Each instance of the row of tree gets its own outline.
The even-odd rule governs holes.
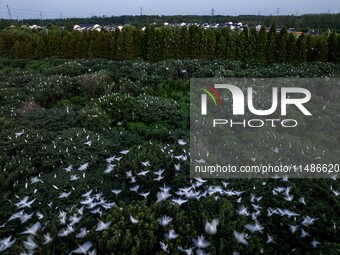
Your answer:
[[[340,38],[335,31],[323,36],[307,36],[303,34],[299,36],[288,32],[286,28],[282,28],[280,32],[276,32],[276,27],[274,23],[268,32],[263,26],[258,33],[254,28],[246,28],[241,32],[232,31],[228,28],[218,29],[205,29],[194,26],[178,28],[162,27],[147,27],[143,30],[132,27],[125,27],[121,30],[117,29],[111,32],[105,31],[90,31],[86,32],[58,30],[47,30],[35,31],[24,29],[7,29],[0,31],[0,56],[19,58],[43,58],[56,57],[73,59],[78,58],[104,58],[118,60],[141,58],[151,61],[159,61],[165,59],[222,59],[248,61],[257,61],[267,63],[280,62],[303,62],[307,61],[336,62],[340,60]]]
[[[241,15],[237,16],[215,15],[212,19],[211,15],[173,15],[169,16],[149,15],[131,16],[133,15],[113,16],[94,16],[90,18],[79,18],[57,19],[42,19],[38,18],[25,20],[10,20],[0,19],[0,29],[14,25],[18,26],[25,25],[31,25],[36,24],[40,26],[50,27],[54,25],[58,27],[65,27],[71,29],[76,24],[98,24],[103,25],[116,24],[130,24],[134,26],[141,27],[146,26],[153,23],[162,24],[166,22],[173,23],[211,23],[240,22],[250,24],[260,24],[269,27],[272,23],[276,23],[279,26],[293,27],[299,30],[306,31],[311,29],[325,31],[332,29],[340,30],[340,13],[334,14],[324,14],[307,14],[299,16],[294,15],[278,15],[274,16],[254,15]]]

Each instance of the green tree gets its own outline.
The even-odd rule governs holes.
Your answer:
[[[101,32],[94,31],[93,36],[94,36],[93,45],[93,57],[98,58],[103,58],[104,56],[103,43],[103,39],[101,35]]]
[[[306,36],[305,34],[301,34],[298,39],[296,44],[296,48],[295,57],[298,62],[305,62],[306,60],[307,53],[306,46]]]
[[[257,40],[258,34],[256,30],[256,27],[253,26],[250,30],[249,37],[249,44],[248,49],[250,57],[250,59],[256,59],[257,51]]]
[[[119,60],[123,60],[124,58],[124,39],[121,30],[117,28],[115,31],[115,40],[114,55],[114,59]]]
[[[64,57],[67,58],[68,56],[68,52],[69,52],[68,48],[69,44],[69,40],[67,36],[65,34],[62,38],[60,48],[60,57]]]
[[[327,40],[323,37],[317,37],[313,53],[313,61],[317,61],[326,62],[327,60],[327,56],[328,52],[327,47]]]
[[[271,63],[276,61],[276,35],[277,37],[276,30],[276,26],[274,22],[271,26],[269,31],[267,35],[267,40],[266,55],[266,59],[268,63]]]
[[[58,36],[52,32],[50,32],[48,36],[47,43],[47,48],[49,56],[54,56],[58,55],[58,51],[59,45],[56,43],[58,42],[57,40]]]
[[[163,29],[162,27],[161,34],[162,34],[161,36],[163,39],[163,44],[162,59],[169,59],[173,58],[172,46],[173,42],[173,31],[171,28],[165,27]]]
[[[224,36],[220,33],[217,34],[216,43],[216,57],[220,59],[224,59],[226,56],[226,38],[225,40]]]
[[[223,30],[223,35],[226,41],[226,51],[225,58],[229,60],[235,60],[236,58],[236,50],[237,44],[236,39],[237,41],[236,34],[231,31],[230,28],[225,29],[227,30]]]
[[[163,43],[159,30],[154,28],[155,27],[151,27],[149,33],[148,39],[147,58],[150,61],[154,62],[158,61],[162,59]]]
[[[266,47],[267,37],[266,28],[263,26],[262,26],[258,34],[256,42],[256,59],[261,62],[264,62],[266,58]]]
[[[238,37],[237,44],[237,58],[240,60],[244,61],[249,60],[250,56],[250,50],[249,52],[250,47],[249,46],[250,42],[249,33],[249,29],[246,27],[245,27]]]
[[[95,57],[94,48],[94,41],[92,40],[90,40],[87,51],[87,55],[89,58],[93,58]]]
[[[143,58],[143,47],[144,33],[141,29],[133,29],[133,39],[135,55],[136,58]]]
[[[336,62],[338,59],[338,47],[336,31],[333,30],[330,34],[327,41],[328,55],[327,60],[330,62]]]
[[[14,45],[14,57],[17,58],[22,58],[23,56],[23,49],[22,44],[18,41],[16,41]]]
[[[73,28],[75,24],[70,20],[68,20],[65,25],[64,28],[66,31],[73,31]]]
[[[288,32],[286,27],[283,27],[278,35],[276,42],[276,58],[277,62],[283,63],[281,62],[286,62],[287,54],[287,48],[286,43],[287,45]]]
[[[215,34],[209,29],[205,29],[207,30],[202,30],[202,33],[200,45],[200,58],[205,59],[213,59],[215,54],[216,45],[216,41]]]
[[[139,42],[141,45],[141,57],[146,60],[147,59],[148,49],[148,44],[150,31],[150,27],[148,25],[143,32],[142,35],[141,41]]]
[[[0,55],[6,55],[7,52],[6,43],[4,39],[0,37]]]
[[[38,58],[45,58],[43,57],[47,56],[46,50],[47,48],[42,38],[42,36],[38,35],[37,35],[35,39],[35,49],[34,56]]]
[[[128,28],[130,27],[122,29],[122,33],[123,49],[124,59],[134,59],[135,57],[135,51],[133,35],[133,28]]]
[[[201,39],[202,31],[199,27],[195,26],[190,26],[189,29],[189,45],[190,43],[189,52],[189,58],[193,59],[197,59],[199,55]]]
[[[81,57],[84,58],[88,57],[89,45],[89,38],[88,33],[84,33],[82,37],[83,39],[82,43],[81,44]]]
[[[296,37],[293,33],[289,33],[287,40],[286,51],[286,58],[287,62],[294,62],[296,58],[295,54],[296,50],[295,48],[296,46]]]
[[[77,42],[76,40],[75,54],[75,58],[82,58],[82,51],[84,40],[78,40]]]
[[[172,44],[172,48],[171,50],[175,59],[177,59],[181,58],[181,52],[182,54],[181,45],[181,40],[180,29],[176,28],[174,31],[174,39]]]
[[[76,54],[77,41],[75,37],[73,36],[72,35],[68,43],[68,50],[67,57],[70,58],[76,58],[77,55]]]
[[[107,59],[111,59],[112,58],[111,41],[111,34],[107,31],[103,30],[105,31],[101,31],[103,52],[103,57]]]
[[[180,54],[179,58],[184,59],[189,57],[190,42],[189,41],[189,31],[187,27],[185,26],[184,26],[180,28],[179,33],[180,37],[179,38],[179,54]]]

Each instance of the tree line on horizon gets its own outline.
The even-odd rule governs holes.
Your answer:
[[[240,22],[248,24],[263,25],[269,28],[273,22],[279,27],[295,28],[300,31],[306,32],[309,30],[316,30],[326,32],[330,29],[335,29],[339,34],[340,30],[340,13],[319,13],[321,14],[287,15],[240,15],[236,16],[224,15],[216,15],[212,17],[211,15],[138,15],[106,16],[98,16],[79,18],[68,18],[46,19],[37,18],[20,20],[12,19],[14,20],[0,19],[0,29],[8,27],[12,25],[18,26],[25,25],[35,25],[46,27],[62,27],[70,29],[77,24],[98,24],[102,26],[109,25],[124,25],[129,24],[140,28],[155,23],[160,25],[166,22],[173,24],[185,22],[186,23],[196,23],[200,24],[205,23],[217,23],[222,24],[228,22],[232,22],[236,23]]]
[[[228,28],[216,29],[205,29],[195,26],[177,28],[148,26],[143,30],[131,26],[125,27],[121,30],[117,28],[115,31],[90,31],[84,32],[60,30],[36,30],[12,28],[0,30],[0,56],[20,59],[27,58],[39,59],[52,57],[69,59],[84,58],[101,58],[117,60],[126,60],[139,58],[153,62],[169,59],[202,59],[206,60],[219,59],[235,60],[248,62],[252,61],[264,63],[286,63],[319,61],[320,62],[338,62],[340,58],[340,38],[335,31],[319,36],[308,35],[303,34],[299,36],[293,33],[289,33],[285,27],[278,32],[276,30],[276,25],[273,23],[268,32],[263,26],[258,33],[254,27],[249,29],[245,27],[242,32],[232,31]]]

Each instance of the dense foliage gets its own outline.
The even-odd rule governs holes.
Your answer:
[[[155,62],[167,59],[201,59],[206,60],[217,59],[236,60],[249,62],[272,63],[289,63],[318,61],[323,62],[339,62],[340,38],[335,31],[320,36],[302,35],[298,37],[293,33],[288,33],[287,29],[283,27],[278,34],[274,23],[268,32],[263,26],[258,33],[254,27],[250,29],[246,28],[241,32],[232,31],[228,28],[216,29],[206,29],[195,26],[177,28],[149,26],[144,30],[129,26],[109,32],[104,30],[100,31],[89,31],[85,32],[60,30],[37,30],[11,28],[0,31],[0,56],[6,56],[19,59],[26,58],[42,59],[48,57],[57,57],[73,59],[82,58],[103,58],[117,60],[127,60],[139,58]]]
[[[84,252],[96,250],[98,254],[185,254],[184,250],[215,254],[339,254],[340,248],[339,230],[340,220],[339,182],[335,179],[309,180],[278,179],[264,180],[210,180],[190,179],[188,161],[189,93],[189,77],[340,77],[340,65],[328,63],[276,64],[268,65],[226,61],[170,60],[154,63],[139,60],[118,62],[100,59],[94,60],[74,60],[50,59],[39,61],[0,59],[0,167],[1,171],[0,180],[0,251],[6,238],[11,237],[8,242],[15,240],[2,254],[19,254],[25,250],[40,254],[67,254],[81,248]],[[339,125],[338,119],[329,118],[328,122],[320,122],[316,128],[319,132],[330,125]],[[205,230],[205,225],[215,219],[219,220],[216,233]],[[249,140],[245,135],[238,146],[249,146]],[[307,145],[285,140],[293,143],[299,151]],[[260,224],[261,231],[251,231],[253,224]],[[337,109],[327,109],[329,115],[337,116]],[[320,97],[320,105],[327,104],[328,97]],[[275,141],[268,139],[268,146],[275,145]],[[313,130],[308,130],[305,135],[314,135]],[[206,240],[198,240],[202,234]]]

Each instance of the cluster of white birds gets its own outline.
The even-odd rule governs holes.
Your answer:
[[[8,219],[1,222],[3,228],[12,221],[19,220],[24,227],[20,235],[27,235],[27,239],[22,242],[23,254],[33,254],[40,245],[44,246],[54,241],[56,237],[44,230],[51,223],[41,211],[46,211],[46,206],[56,212],[60,227],[57,233],[58,238],[68,238],[73,237],[83,241],[70,253],[83,254],[96,254],[96,249],[90,241],[85,239],[91,231],[100,232],[109,229],[113,222],[104,220],[104,217],[110,209],[116,206],[121,197],[136,194],[140,195],[141,199],[149,199],[159,203],[167,201],[181,208],[192,199],[196,201],[208,197],[213,197],[217,200],[225,196],[236,204],[235,213],[241,217],[245,217],[248,221],[243,228],[233,229],[233,237],[236,242],[247,247],[253,234],[259,234],[264,236],[264,244],[276,244],[275,235],[271,235],[271,230],[263,227],[263,217],[283,217],[290,219],[289,224],[284,223],[297,238],[308,239],[312,247],[316,248],[321,243],[312,237],[312,233],[306,230],[319,219],[292,211],[287,208],[271,207],[264,208],[263,197],[255,194],[257,184],[253,184],[254,194],[232,188],[232,181],[227,182],[223,181],[213,184],[201,178],[194,178],[189,180],[186,186],[173,190],[172,186],[165,183],[167,173],[170,169],[162,168],[154,169],[151,160],[140,161],[140,169],[127,169],[123,175],[116,171],[130,150],[122,150],[116,155],[106,158],[106,167],[98,170],[90,161],[73,164],[65,164],[61,171],[67,176],[68,184],[57,183],[59,173],[55,174],[52,182],[42,174],[32,177],[24,183],[24,188],[31,194],[22,197],[16,196],[15,201],[7,200],[16,210]],[[186,254],[193,254],[196,249],[196,254],[206,254],[211,243],[206,236],[218,234],[221,219],[217,218],[201,219],[204,232],[192,239],[188,247],[178,247],[179,251]],[[127,187],[112,187],[110,195],[100,191],[100,187],[91,187],[87,185],[80,197],[76,197],[78,187],[77,183],[86,178],[94,171],[102,173],[103,179],[99,182],[104,184],[106,176],[110,175],[114,178],[123,178]],[[160,249],[169,253],[169,243],[180,236],[180,232],[176,228],[174,215],[160,215],[157,222],[165,229],[163,239],[159,241]],[[281,182],[287,186],[275,187],[270,191],[272,195],[288,203],[296,200],[303,206],[312,201],[306,201],[304,197],[297,197],[292,194],[292,189],[286,176]],[[175,161],[172,171],[176,173],[181,171],[182,164],[188,160],[188,152],[182,146],[187,144],[182,138],[178,142],[179,148],[182,154],[176,155],[173,148],[167,144],[162,150]],[[18,240],[12,234],[0,240],[0,253],[11,248]],[[39,200],[36,196],[43,187],[50,186],[54,199],[48,202]],[[159,191],[151,197],[151,190],[143,190],[143,181],[147,179],[153,181],[159,187]],[[97,224],[95,228],[81,224],[84,218],[91,215],[97,218]],[[129,221],[138,228],[140,221],[136,215],[130,214]],[[61,206],[62,201],[69,200],[79,202],[67,208]],[[35,238],[38,232],[43,234],[45,240],[40,244]],[[331,186],[329,194],[340,195]],[[88,136],[84,145],[92,146]],[[24,131],[20,131],[14,136],[19,137],[24,135]],[[263,181],[260,186],[266,186],[268,181]]]

